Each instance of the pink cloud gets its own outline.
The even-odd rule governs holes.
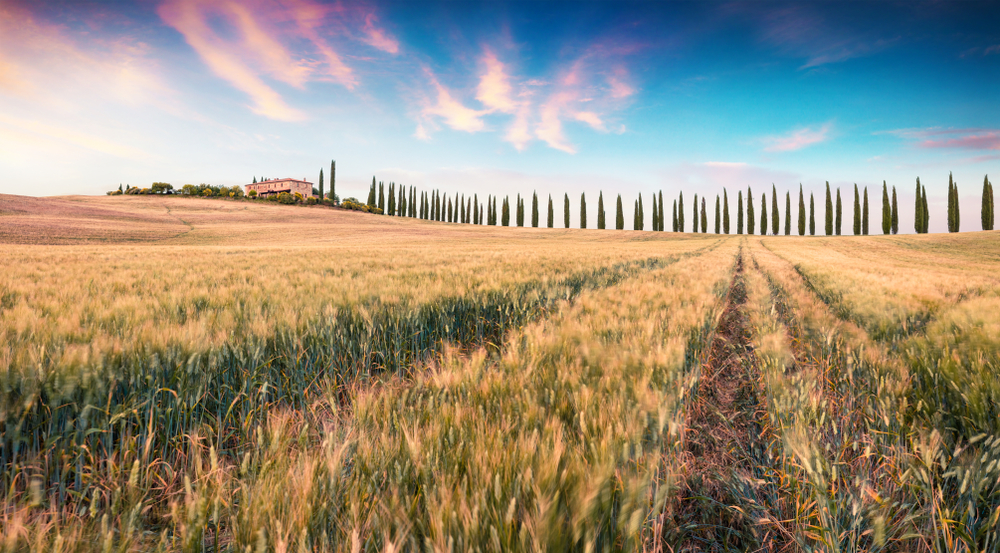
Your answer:
[[[564,135],[562,125],[562,113],[575,98],[571,93],[564,92],[553,95],[540,109],[540,120],[535,130],[536,137],[545,142],[552,148],[573,154],[577,151],[569,142]]]
[[[631,96],[635,92],[633,88],[620,80],[616,77],[611,77],[607,80],[611,91],[611,96],[614,98],[625,98]]]
[[[596,130],[604,132],[606,128],[603,122],[598,115],[592,112],[582,111],[575,114],[575,119],[578,121],[584,122]]]
[[[925,140],[919,145],[923,148],[952,148],[978,150],[1000,150],[1000,131],[989,131],[987,132],[980,132],[959,137],[940,140]]]
[[[487,50],[482,60],[486,70],[480,77],[476,98],[489,109],[506,113],[512,113],[516,110],[518,103],[511,98],[511,90],[510,77],[506,74],[504,66],[491,51]]]
[[[769,144],[764,150],[770,152],[780,152],[795,151],[828,140],[832,124],[827,123],[818,128],[804,128],[795,130],[783,136],[771,137],[765,138],[764,142]]]
[[[384,30],[375,26],[375,16],[372,12],[365,16],[365,24],[364,29],[366,37],[362,40],[368,44],[382,51],[392,54],[397,54],[399,50],[399,44],[397,40],[391,36]]]
[[[435,104],[426,107],[421,111],[424,117],[436,116],[442,118],[447,125],[453,129],[468,132],[475,132],[483,130],[485,126],[481,116],[486,112],[474,110],[463,105],[452,97],[451,93],[431,75],[432,85],[436,88],[437,99]]]

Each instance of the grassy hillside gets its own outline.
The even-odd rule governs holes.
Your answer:
[[[174,197],[29,198],[0,195],[0,239],[5,270],[0,277],[0,331],[7,341],[0,358],[0,478],[4,521],[0,547],[11,550],[564,550],[723,550],[922,551],[995,549],[1000,518],[997,354],[1000,235],[994,233],[877,237],[800,238],[470,226],[379,216],[321,208]]]

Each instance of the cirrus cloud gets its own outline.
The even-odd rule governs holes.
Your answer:
[[[830,137],[830,132],[832,128],[832,123],[828,122],[819,127],[807,127],[796,129],[784,135],[767,137],[762,140],[767,144],[763,151],[772,152],[784,152],[800,150],[809,146],[827,141]]]

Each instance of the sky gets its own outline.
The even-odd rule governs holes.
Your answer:
[[[256,177],[292,177],[313,180],[336,159],[338,195],[365,198],[371,179],[452,193],[553,196],[560,222],[563,193],[571,197],[574,226],[581,192],[595,208],[599,191],[610,207],[621,193],[629,218],[637,195],[662,191],[667,205],[680,192],[710,198],[752,187],[757,205],[761,193],[805,190],[821,201],[826,183],[843,191],[848,222],[855,184],[870,191],[875,230],[883,181],[898,191],[901,232],[912,231],[915,179],[919,177],[929,194],[931,232],[944,232],[949,172],[958,184],[962,203],[962,230],[977,230],[983,177],[1000,172],[1000,2],[419,2],[323,2],[319,0],[146,0],[114,2],[0,0],[0,193],[32,195],[101,194],[122,184],[246,184]]]

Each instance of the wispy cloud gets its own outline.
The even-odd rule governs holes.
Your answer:
[[[82,132],[70,127],[49,124],[38,121],[11,116],[0,113],[0,129],[4,126],[54,141],[68,144],[88,150],[127,159],[146,158],[150,157],[147,153],[133,146],[104,138],[94,134]]]
[[[832,127],[832,123],[828,122],[819,127],[807,127],[794,130],[784,135],[767,137],[762,140],[767,145],[763,150],[770,152],[786,152],[799,150],[812,145],[827,141]]]
[[[487,112],[468,108],[454,98],[449,90],[441,84],[428,69],[428,75],[436,92],[436,102],[425,107],[422,112],[423,117],[430,119],[433,115],[442,118],[445,124],[453,129],[468,132],[475,132],[483,130],[485,126],[481,116]]]
[[[760,34],[763,41],[773,45],[791,56],[806,58],[805,63],[798,68],[804,70],[872,55],[891,47],[901,39],[897,36],[884,37],[872,32],[866,32],[847,25],[838,25],[828,17],[824,17],[816,8],[808,5],[775,8],[760,15]]]
[[[956,149],[978,151],[1000,150],[1000,130],[984,128],[947,128],[933,127],[931,128],[916,128],[898,129],[881,132],[875,134],[889,134],[915,141],[918,147],[930,149]]]
[[[391,53],[398,53],[399,45],[388,33],[377,26],[374,14],[370,12],[346,11],[307,0],[258,0],[247,2],[232,0],[166,0],[157,10],[163,21],[177,30],[214,73],[251,98],[251,111],[269,118],[286,121],[297,121],[306,118],[302,111],[288,105],[279,92],[266,82],[267,78],[301,89],[310,81],[328,81],[340,84],[351,91],[360,85],[355,72],[325,38],[337,24],[330,19],[334,15],[341,19],[336,22],[343,28],[343,18],[364,21],[364,34],[359,40],[380,50]]]

